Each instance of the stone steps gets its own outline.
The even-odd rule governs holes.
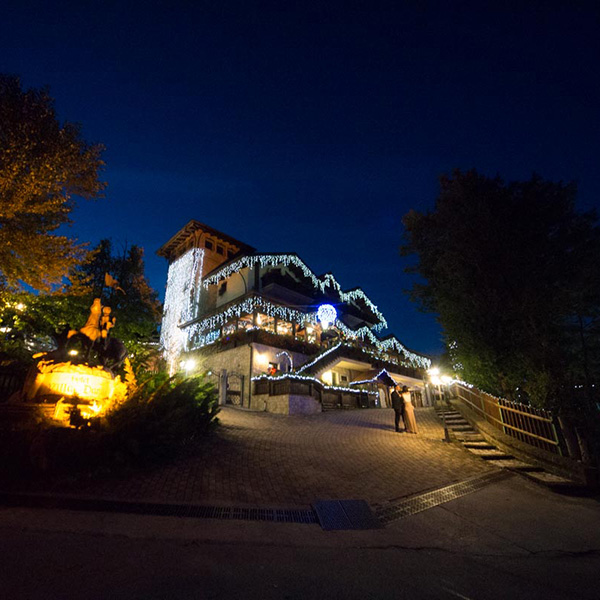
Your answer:
[[[540,472],[544,470],[540,467],[537,467],[519,460],[515,458],[511,459],[505,459],[498,462],[498,466],[519,472]],[[494,464],[492,459],[489,463]]]
[[[476,432],[459,432],[454,435],[457,441],[464,442],[483,442],[487,441],[478,433]]]
[[[484,440],[479,440],[475,441],[467,441],[463,442],[463,447],[471,449],[471,448],[476,449],[476,448],[481,449],[495,449],[495,447]]]
[[[444,410],[437,410],[441,422],[450,430],[452,438],[460,442],[467,451],[484,460],[489,464],[518,473],[537,483],[556,491],[561,492],[577,490],[582,486],[568,479],[546,471],[542,468],[527,463],[518,459],[513,456],[502,451],[486,440],[470,425],[458,411]]]
[[[469,452],[485,460],[505,460],[514,459],[514,457],[503,452],[495,448],[482,449],[476,448],[468,448]]]
[[[450,427],[453,431],[460,432],[470,432],[470,431],[474,432],[475,430],[469,425],[457,425],[459,426]]]

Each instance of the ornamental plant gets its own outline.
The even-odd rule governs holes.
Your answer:
[[[170,377],[163,372],[149,375],[139,385],[131,397],[106,415],[101,427],[114,460],[119,463],[140,463],[168,457],[199,439],[218,423],[217,415],[219,411],[217,393],[213,385],[202,376],[184,378],[178,375]]]

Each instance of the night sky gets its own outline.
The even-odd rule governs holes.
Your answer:
[[[167,265],[154,251],[189,220],[194,218],[264,251],[296,251],[316,273],[332,271],[345,289],[360,285],[387,317],[391,331],[415,351],[439,352],[442,336],[433,316],[419,313],[403,292],[413,281],[402,272],[408,262],[397,255],[402,233],[401,216],[412,208],[423,211],[433,207],[440,174],[459,166],[510,179],[528,178],[534,171],[549,179],[578,181],[580,208],[600,207],[600,77],[600,18],[596,3],[566,2],[397,2],[386,4],[371,2],[165,2],[31,3],[24,1],[0,7],[0,71],[20,75],[25,87],[49,85],[61,118],[82,123],[85,140],[106,144],[106,199],[79,205],[70,234],[93,243],[104,237],[112,238],[117,249],[127,243],[144,246],[150,283],[164,296]]]

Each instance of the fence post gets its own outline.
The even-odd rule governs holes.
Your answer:
[[[225,405],[227,400],[227,369],[222,369],[219,378],[219,405]]]

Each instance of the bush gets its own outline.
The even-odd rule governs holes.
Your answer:
[[[3,431],[0,437],[0,456],[7,457],[0,462],[0,481],[26,478],[32,474],[63,475],[94,474],[111,472],[121,467],[148,464],[173,456],[204,436],[218,421],[218,398],[215,388],[203,376],[190,378],[173,377],[161,373],[150,375],[139,385],[131,397],[115,408],[104,417],[91,419],[88,426],[78,429],[59,427],[45,423],[34,423],[30,428],[17,431]]]
[[[130,398],[106,415],[100,428],[106,436],[113,454],[117,456],[119,461],[144,462],[173,455],[180,449],[197,439],[218,422],[217,415],[219,411],[217,394],[212,384],[208,383],[203,376],[189,378],[171,377],[163,373],[151,375],[141,383],[136,391]]]

